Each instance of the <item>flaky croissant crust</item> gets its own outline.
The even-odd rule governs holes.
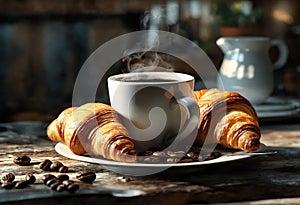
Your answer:
[[[136,159],[136,152],[134,148],[134,144],[129,135],[125,127],[121,124],[117,114],[110,106],[102,103],[88,103],[78,107],[73,107],[65,109],[47,128],[47,136],[53,141],[64,142],[70,149],[74,153],[80,155],[85,153],[89,153],[92,155],[99,155],[105,158],[123,162],[134,162]]]
[[[253,151],[258,149],[260,145],[260,132],[257,115],[255,110],[248,100],[239,94],[234,92],[224,92],[218,89],[205,89],[194,92],[194,97],[197,102],[200,109],[200,117],[197,136],[196,140],[198,144],[203,144],[207,137],[211,137],[222,145],[242,150],[248,152]],[[213,115],[214,119],[211,119]]]

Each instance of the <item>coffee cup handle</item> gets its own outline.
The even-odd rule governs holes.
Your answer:
[[[186,125],[181,126],[182,128],[179,132],[175,140],[182,140],[188,137],[195,131],[198,126],[200,116],[200,112],[199,107],[197,103],[193,98],[189,97],[183,97],[177,101],[179,104],[183,106],[187,113],[187,120],[185,124]]]
[[[277,60],[273,63],[274,68],[276,69],[280,68],[286,63],[288,56],[288,49],[286,45],[283,41],[275,39],[271,40],[271,46],[274,46],[278,48],[279,52],[279,56]]]

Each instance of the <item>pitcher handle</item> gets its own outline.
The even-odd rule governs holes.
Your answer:
[[[277,39],[273,39],[272,41],[271,39],[271,46],[274,46],[278,48],[279,52],[279,56],[277,60],[273,63],[274,68],[277,69],[281,68],[286,62],[288,57],[288,49],[286,45],[283,41]]]

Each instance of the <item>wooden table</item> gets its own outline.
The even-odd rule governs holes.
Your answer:
[[[23,129],[22,133],[11,132],[1,128],[3,132],[0,136],[0,175],[13,171],[17,180],[22,179],[28,171],[36,174],[37,182],[24,189],[5,190],[0,188],[0,204],[33,204],[37,203],[58,204],[110,204],[171,204],[216,203],[236,202],[238,204],[249,202],[257,204],[260,199],[266,204],[277,204],[300,203],[300,128],[297,124],[291,125],[262,126],[262,142],[267,145],[267,151],[277,151],[277,155],[267,156],[257,156],[235,161],[198,167],[193,169],[171,169],[152,176],[142,177],[125,177],[107,170],[98,165],[68,159],[56,153],[54,149],[55,143],[51,142],[42,134],[38,137],[28,134],[28,130]],[[60,192],[55,192],[41,182],[41,176],[48,172],[39,169],[38,163],[47,158],[53,160],[58,160],[70,168],[69,177],[76,180],[75,174],[79,171],[85,169],[89,169],[96,172],[97,178],[93,184],[81,184],[80,188],[76,193]],[[20,154],[26,154],[32,158],[32,166],[20,166],[13,163],[14,157]],[[41,133],[45,127],[41,127]]]

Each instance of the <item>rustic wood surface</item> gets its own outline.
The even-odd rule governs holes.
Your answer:
[[[188,168],[181,169],[177,168],[172,168],[161,173],[145,177],[125,177],[107,170],[98,165],[81,162],[66,158],[56,153],[54,149],[55,143],[51,142],[43,135],[37,137],[31,134],[39,134],[39,132],[29,134],[24,134],[4,129],[0,136],[0,175],[10,172],[16,174],[16,180],[23,179],[28,171],[34,173],[37,178],[37,182],[24,189],[5,190],[0,188],[0,204],[31,204],[36,203],[59,204],[91,204],[96,203],[109,204],[168,204],[209,203],[244,202],[258,204],[260,199],[262,203],[271,204],[285,204],[300,203],[300,129],[297,125],[283,126],[262,126],[262,142],[267,145],[267,151],[277,151],[277,155],[267,156],[257,156],[237,161],[198,167],[192,169]],[[78,171],[88,169],[96,172],[97,177],[93,184],[86,184],[80,183],[80,188],[76,193],[60,192],[55,192],[41,182],[41,176],[46,173],[59,174],[54,172],[47,172],[39,169],[38,163],[44,159],[59,160],[70,168],[69,175],[72,180],[77,180],[75,176]],[[25,154],[31,157],[32,163],[28,166],[20,166],[13,163],[13,159],[19,154]],[[24,133],[29,130],[23,129]],[[43,133],[43,126],[40,133]]]

